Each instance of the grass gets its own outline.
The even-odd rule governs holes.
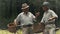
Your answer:
[[[55,34],[60,34],[60,30],[59,30],[55,32],[57,33]]]
[[[0,34],[15,34],[13,33],[12,33],[7,30],[0,30]],[[15,33],[18,34],[22,34],[22,32],[23,31],[19,30]]]
[[[15,34],[13,33],[12,33],[7,30],[0,30],[0,34]],[[22,30],[19,30],[15,33],[18,34],[22,34]],[[57,33],[55,34],[60,34],[60,30],[59,30],[55,32]]]

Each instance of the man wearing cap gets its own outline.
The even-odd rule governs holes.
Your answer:
[[[41,23],[44,23],[45,24],[45,28],[43,34],[55,34],[55,21],[58,17],[56,13],[52,10],[51,11],[49,2],[44,2],[42,7],[44,11],[43,17],[41,21]]]
[[[30,12],[29,11],[29,4],[28,6],[25,2],[23,5],[22,3],[22,8],[21,8],[23,12],[20,13],[14,21],[15,25],[16,24],[19,22],[22,24],[20,24],[22,28],[22,34],[29,34],[33,34],[32,28],[33,22],[35,18],[35,16]],[[32,32],[28,33],[30,32],[27,30],[31,29],[30,31]]]

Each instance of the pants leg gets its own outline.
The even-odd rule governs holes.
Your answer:
[[[43,34],[56,34],[55,31],[55,25],[53,24],[49,24],[45,26],[45,30],[44,30]]]
[[[51,30],[50,28],[49,34],[56,34],[55,29],[56,28],[52,28]]]
[[[27,26],[26,28],[22,28],[22,34],[27,34]]]
[[[33,27],[28,27],[28,34],[34,34],[33,29]]]
[[[49,32],[46,28],[43,32],[43,34],[49,34]]]
[[[26,27],[22,28],[22,34],[33,34],[33,30],[32,27]]]

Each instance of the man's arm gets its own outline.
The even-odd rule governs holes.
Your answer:
[[[51,17],[51,19],[50,17],[48,21],[55,19],[57,19],[57,17]]]
[[[45,13],[44,13],[40,23],[44,23],[44,17]]]
[[[58,17],[57,14],[53,11],[51,12],[52,16],[53,17],[49,18],[49,21],[55,19],[59,18]]]
[[[14,23],[17,27],[17,22],[15,18]]]
[[[14,18],[14,24],[17,25],[19,24],[20,20],[20,13],[15,20]]]

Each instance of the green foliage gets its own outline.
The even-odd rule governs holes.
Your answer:
[[[0,28],[5,28],[6,27],[8,23],[13,22],[14,17],[16,17],[17,13],[16,14],[17,10],[16,5],[16,0],[0,0]]]
[[[16,18],[17,15],[18,15],[19,11],[17,10],[17,3],[19,6],[21,8],[21,5],[20,4],[27,2],[30,5],[30,11],[33,13],[36,11],[40,10],[41,14],[42,14],[42,9],[40,9],[41,7],[43,2],[44,2],[44,0],[0,0],[0,28],[6,27],[8,23],[13,22],[13,20]],[[54,9],[55,12],[58,14],[59,17],[60,17],[59,13],[60,14],[60,8],[59,7],[60,7],[60,0],[48,0],[51,4],[52,9]],[[41,16],[42,17],[42,15]],[[60,18],[59,19],[60,20]],[[21,9],[20,9],[21,10]],[[56,10],[55,9],[56,9]],[[41,18],[40,19],[41,19]]]

